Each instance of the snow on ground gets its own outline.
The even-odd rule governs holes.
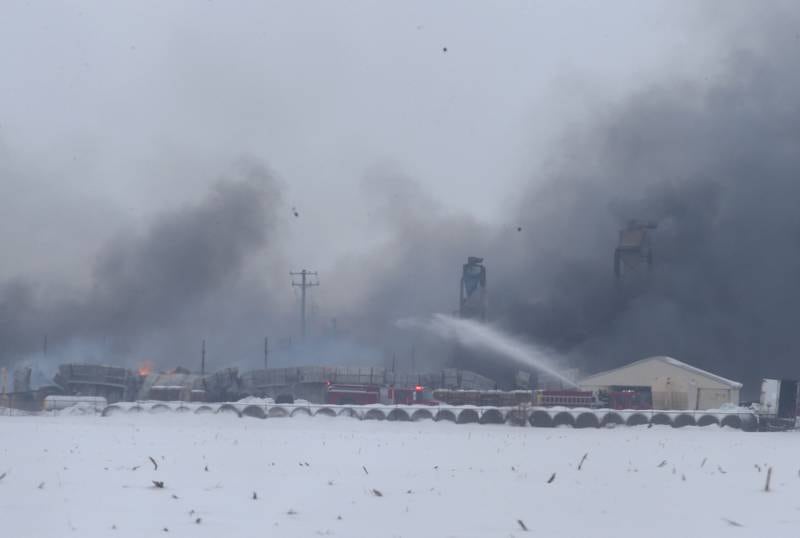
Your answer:
[[[602,430],[546,429],[440,423],[394,423],[325,417],[258,420],[227,415],[147,414],[106,417],[91,416],[0,417],[0,476],[0,526],[8,537],[40,537],[251,536],[438,537],[545,535],[549,537],[690,536],[765,536],[768,531],[794,535],[800,527],[800,436],[795,433],[750,433],[718,428],[622,427]],[[773,466],[772,492],[763,492],[768,466]],[[163,489],[154,487],[153,480],[163,482]]]

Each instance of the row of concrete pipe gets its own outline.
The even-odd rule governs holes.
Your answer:
[[[756,430],[758,424],[757,417],[751,413],[734,412],[640,411],[628,410],[545,408],[509,408],[458,406],[437,407],[421,406],[351,406],[247,404],[236,403],[212,404],[155,403],[144,402],[108,405],[102,412],[103,417],[123,413],[157,413],[168,412],[202,414],[226,414],[263,419],[302,416],[351,417],[363,420],[413,421],[430,420],[441,422],[491,424],[508,424],[520,426],[545,427],[569,426],[576,428],[594,428],[624,426],[663,425],[675,427],[694,426],[721,426],[745,430]]]

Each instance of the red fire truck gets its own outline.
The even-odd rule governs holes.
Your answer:
[[[398,404],[407,405],[416,404],[435,405],[439,404],[432,397],[432,392],[419,385],[408,388],[382,387],[377,385],[335,384],[328,383],[326,394],[326,403],[333,405],[365,405],[381,403],[386,404]]]

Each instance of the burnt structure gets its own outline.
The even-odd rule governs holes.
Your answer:
[[[629,221],[624,229],[620,230],[618,244],[614,252],[614,276],[619,281],[637,274],[648,273],[653,269],[653,255],[651,231],[657,228],[657,223],[634,220]]]
[[[469,256],[466,264],[462,265],[462,275],[460,280],[459,293],[459,316],[462,318],[474,319],[486,321],[487,315],[486,269],[483,263],[483,258]]]
[[[60,366],[58,372],[54,378],[55,384],[62,388],[65,394],[87,396],[102,396],[110,403],[134,399],[141,384],[141,377],[135,374],[126,368],[102,365],[80,364],[66,364]]]

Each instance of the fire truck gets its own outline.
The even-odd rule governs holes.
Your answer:
[[[334,384],[329,382],[326,389],[325,400],[327,404],[336,405],[367,405],[371,404],[428,405],[438,405],[437,401],[433,399],[431,391],[420,385],[398,388],[392,386],[384,387],[378,385]]]

